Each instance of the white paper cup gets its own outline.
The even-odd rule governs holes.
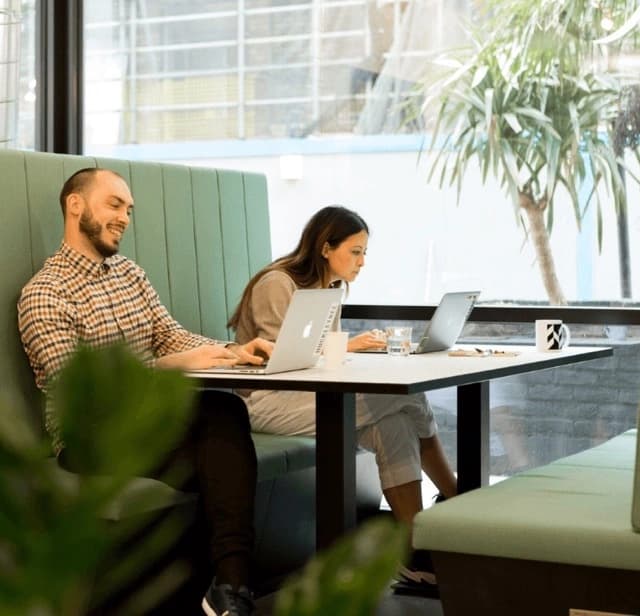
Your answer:
[[[331,331],[326,334],[324,346],[324,365],[325,369],[333,370],[339,368],[343,363],[346,357],[349,332],[343,331]]]

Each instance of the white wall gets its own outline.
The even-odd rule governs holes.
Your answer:
[[[282,255],[293,247],[304,224],[314,211],[326,205],[338,203],[358,211],[369,224],[371,232],[366,266],[351,290],[350,303],[435,303],[445,290],[479,288],[484,299],[546,300],[532,247],[517,222],[512,205],[494,181],[482,186],[478,172],[467,173],[458,207],[454,189],[440,190],[427,182],[424,164],[419,165],[417,152],[399,153],[304,155],[302,178],[294,181],[281,179],[279,157],[256,157],[232,159],[182,161],[197,165],[257,171],[267,174],[269,192],[273,256]],[[579,236],[573,212],[566,196],[560,195],[557,201],[551,243],[562,288],[569,300],[610,300],[620,298],[617,259],[617,238],[611,205],[605,207],[603,253],[598,255],[594,223]],[[630,222],[633,286],[636,296],[640,295],[640,266],[636,239],[640,230],[640,212],[637,186],[630,190]],[[610,201],[603,195],[603,203]]]

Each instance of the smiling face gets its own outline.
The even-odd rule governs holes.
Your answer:
[[[334,248],[333,248],[326,242],[321,252],[327,263],[327,271],[329,278],[329,282],[340,280],[351,282],[355,280],[360,270],[364,265],[368,242],[368,233],[364,230],[349,236]]]
[[[87,188],[82,191],[70,194],[67,199],[67,219],[70,227],[65,230],[65,240],[78,251],[95,260],[100,261],[117,253],[122,236],[129,224],[133,201],[129,188],[124,180],[106,170],[102,170],[97,173]]]

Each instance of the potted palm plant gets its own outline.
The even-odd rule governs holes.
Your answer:
[[[437,151],[430,165],[429,178],[436,178],[440,186],[457,185],[459,199],[464,176],[471,163],[479,163],[483,182],[491,175],[497,178],[513,200],[517,218],[533,244],[545,289],[551,304],[566,304],[549,241],[554,219],[554,207],[560,187],[569,195],[578,229],[589,204],[595,201],[599,244],[602,240],[603,210],[600,187],[605,187],[617,212],[626,210],[626,194],[621,173],[625,163],[616,153],[611,135],[625,79],[604,68],[601,47],[593,43],[611,27],[624,22],[637,7],[633,0],[566,0],[487,0],[482,21],[485,32],[476,38],[472,48],[448,52],[435,59],[439,69],[438,78],[422,85],[426,97],[422,110],[432,114],[433,131],[431,145]],[[586,204],[579,200],[579,189],[584,182],[592,182],[590,196]],[[630,44],[621,40],[617,47]]]

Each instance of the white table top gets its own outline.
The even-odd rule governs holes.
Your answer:
[[[391,357],[385,354],[349,353],[343,366],[335,370],[324,369],[322,359],[314,368],[269,375],[241,374],[232,372],[211,374],[204,371],[187,372],[187,376],[200,379],[203,385],[211,387],[229,387],[255,389],[276,389],[407,394],[450,386],[474,383],[501,377],[565,365],[613,355],[611,347],[591,347],[573,346],[559,351],[537,352],[534,346],[486,345],[480,347],[519,353],[515,356],[494,355],[474,357],[450,357],[447,351],[400,357]],[[474,346],[456,345],[456,349],[475,348]]]

